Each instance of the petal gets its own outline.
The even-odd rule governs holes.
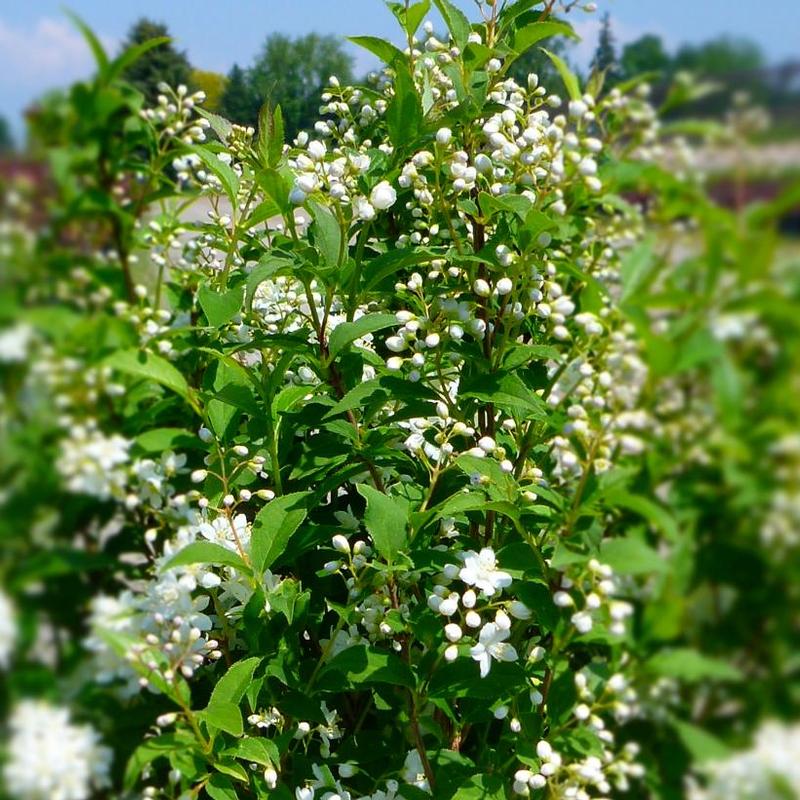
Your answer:
[[[491,650],[491,655],[499,661],[504,661],[509,662],[518,660],[518,654],[514,647],[508,643],[502,642],[492,645]]]

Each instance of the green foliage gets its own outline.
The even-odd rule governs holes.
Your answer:
[[[228,80],[225,75],[211,71],[196,68],[192,69],[189,81],[193,87],[204,92],[205,98],[203,105],[206,110],[213,113],[220,111],[223,96],[227,88]]]

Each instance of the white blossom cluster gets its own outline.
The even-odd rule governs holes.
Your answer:
[[[777,486],[770,496],[770,503],[760,529],[760,537],[769,552],[782,553],[797,546],[800,542],[800,434],[788,434],[774,442],[770,449],[770,454],[777,465],[772,474]]]
[[[156,107],[142,109],[141,116],[158,128],[163,139],[170,140],[177,138],[190,145],[206,140],[205,131],[211,126],[207,119],[195,116],[196,106],[204,102],[206,98],[205,92],[199,91],[191,93],[183,83],[175,89],[163,82],[158,85],[159,93]]]
[[[9,721],[10,736],[7,746],[7,759],[3,769],[3,777],[7,789],[14,800],[89,800],[95,792],[110,786],[111,749],[103,745],[95,729],[88,725],[79,725],[71,722],[69,710],[43,701],[22,700],[13,708]]]
[[[614,599],[614,595],[619,592],[619,586],[613,571],[609,565],[600,563],[597,559],[590,559],[587,565],[587,569],[574,579],[562,574],[560,587],[553,595],[553,602],[558,608],[576,609],[571,617],[571,622],[579,634],[585,634],[592,630],[596,618],[605,612],[609,621],[608,629],[611,634],[621,636],[625,633],[625,621],[633,612],[633,606],[625,600]]]
[[[729,758],[712,762],[705,771],[706,775],[702,783],[693,782],[688,791],[689,800],[749,800],[754,797],[763,800],[780,800],[784,798],[800,796],[800,725],[768,720],[755,732],[754,741],[749,749],[733,753]]]
[[[57,462],[58,469],[64,479],[66,488],[71,492],[92,496],[102,500],[108,500],[123,494],[127,483],[127,468],[131,442],[118,434],[105,435],[91,424],[72,426],[62,444],[61,454]]]

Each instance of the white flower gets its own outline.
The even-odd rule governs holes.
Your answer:
[[[34,700],[24,700],[14,708],[9,723],[10,737],[7,747],[7,759],[3,772],[8,793],[18,800],[87,800],[97,790],[108,786],[112,751],[101,744],[97,733],[91,726],[71,724],[69,710]]]
[[[353,209],[356,217],[362,220],[367,221],[373,220],[377,214],[372,204],[368,201],[366,197],[358,196],[353,200]]]
[[[586,611],[579,611],[572,615],[571,621],[579,633],[583,634],[587,633],[592,629],[593,623],[591,615]]]
[[[510,631],[499,627],[494,623],[487,623],[481,630],[479,637],[479,643],[473,646],[470,651],[472,658],[479,663],[481,677],[485,677],[490,671],[492,659],[509,662],[517,660],[518,656],[514,647],[505,641],[510,636]]]
[[[306,147],[310,158],[315,161],[321,161],[325,156],[327,152],[327,148],[324,142],[317,140],[311,140]]]
[[[407,783],[412,784],[425,791],[431,791],[425,774],[420,755],[416,749],[408,750],[403,767],[402,774],[403,780]]]
[[[397,195],[396,191],[389,182],[384,180],[377,184],[373,189],[370,195],[370,202],[375,209],[380,210],[386,210],[396,203]]]
[[[17,637],[16,615],[10,598],[0,589],[0,669],[7,669],[11,660]]]
[[[34,330],[29,324],[19,323],[0,332],[0,363],[20,363],[27,359],[30,346],[34,337]]]
[[[232,550],[238,551],[240,546],[247,549],[250,539],[250,532],[247,519],[244,514],[238,514],[229,520],[226,515],[220,515],[210,523],[204,522],[199,525],[199,534],[208,540]]]
[[[459,573],[460,579],[468,585],[475,586],[489,596],[494,595],[497,590],[501,590],[511,584],[512,580],[511,576],[507,573],[497,569],[496,558],[494,552],[491,548],[484,548],[478,553],[469,550],[464,556],[464,566]]]

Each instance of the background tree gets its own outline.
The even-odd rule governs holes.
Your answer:
[[[591,63],[592,69],[606,72],[606,84],[610,85],[619,80],[619,64],[617,56],[615,42],[611,26],[610,15],[606,12],[603,17],[596,50]]]
[[[259,108],[258,99],[252,89],[247,72],[235,63],[227,76],[225,88],[220,101],[220,113],[231,120],[241,124],[255,125]]]
[[[154,102],[158,94],[158,84],[163,81],[172,86],[190,83],[192,67],[185,52],[179,51],[170,42],[151,49],[129,67],[125,73],[125,77],[142,92],[150,102]],[[124,43],[123,49],[146,41],[150,39],[170,35],[167,26],[142,17],[132,26]]]
[[[226,89],[228,79],[222,74],[213,71],[209,71],[198,69],[193,69],[190,78],[192,86],[195,90],[201,90],[205,92],[206,99],[202,106],[212,112],[218,112],[220,108],[223,95]]]
[[[683,45],[678,51],[675,58],[676,69],[688,69],[708,77],[726,77],[756,71],[763,68],[765,64],[765,58],[759,46],[753,42],[742,38],[720,37],[699,45]]]
[[[626,79],[643,73],[652,72],[666,73],[672,69],[672,59],[665,49],[660,37],[653,34],[647,34],[624,46],[620,60],[621,73]]]
[[[288,136],[293,136],[300,130],[311,127],[319,115],[319,93],[330,75],[336,75],[344,83],[352,80],[352,58],[345,50],[342,40],[335,36],[312,33],[293,39],[281,34],[273,34],[268,37],[259,55],[252,66],[242,74],[237,66],[230,72],[228,87],[223,98],[222,109],[232,120],[243,124],[256,125],[259,107],[265,102],[281,106]]]
[[[5,117],[0,116],[0,154],[5,154],[11,152],[14,148],[14,141],[8,121]]]
[[[759,46],[750,40],[723,36],[698,45],[684,45],[677,51],[674,61],[675,70],[687,70],[702,78],[710,79],[719,84],[719,91],[704,97],[698,107],[701,112],[707,114],[719,114],[728,108],[732,92],[747,91],[753,99],[760,103],[770,103],[770,95],[765,76],[766,59]]]

